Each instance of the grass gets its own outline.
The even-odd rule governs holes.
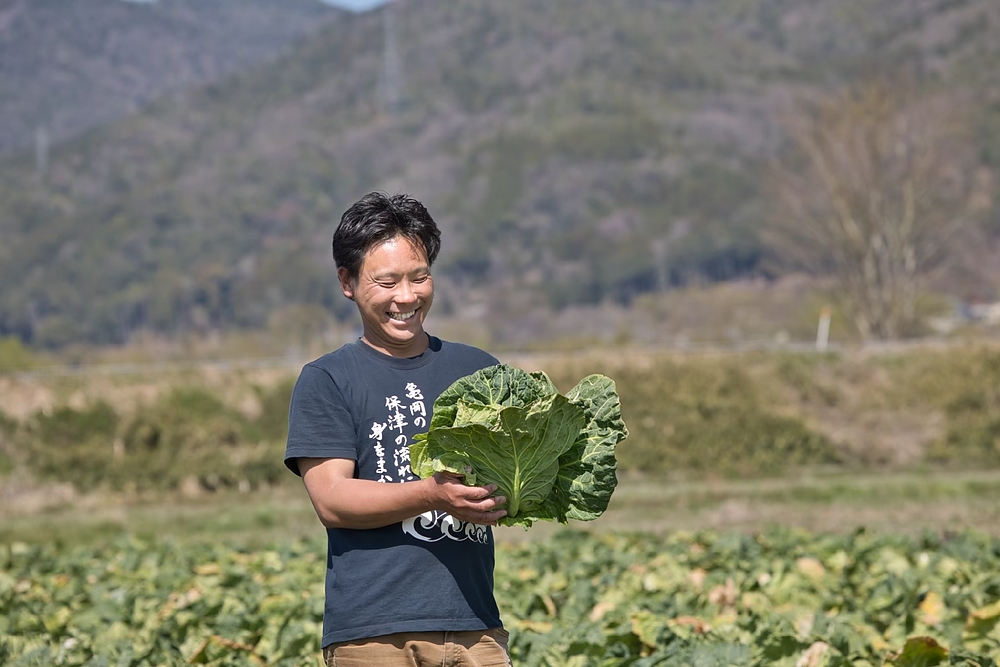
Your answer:
[[[761,531],[776,525],[818,532],[844,532],[863,527],[875,532],[914,535],[974,530],[1000,535],[1000,471],[939,472],[931,470],[865,474],[815,473],[792,477],[755,480],[673,480],[662,477],[624,475],[606,513],[593,523],[572,522],[568,528],[601,531],[645,531],[662,533],[677,530]],[[126,535],[196,542],[219,540],[254,546],[321,534],[322,529],[302,487],[292,484],[265,491],[247,493],[221,492],[192,498],[163,494],[125,501],[117,496],[81,496],[41,511],[5,504],[0,511],[0,543],[57,541],[67,544],[95,544]],[[518,542],[548,538],[565,527],[541,522],[527,531],[520,528],[499,528],[496,532],[498,542]]]
[[[200,542],[218,539],[252,545],[261,545],[315,534],[323,531],[302,488],[289,486],[266,492],[246,493],[224,492],[191,498],[173,494],[148,495],[140,499],[124,500],[120,497],[95,495],[69,499],[59,506],[38,510],[24,510],[8,505],[0,512],[0,543],[21,542],[33,543],[58,541],[67,544],[92,544],[127,535],[143,538],[168,538],[178,541]]]

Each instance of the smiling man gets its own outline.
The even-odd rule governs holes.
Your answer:
[[[325,663],[338,666],[511,665],[493,591],[494,546],[491,526],[505,514],[503,497],[492,496],[496,487],[466,487],[459,478],[443,473],[420,480],[410,470],[408,445],[416,434],[427,431],[435,398],[458,378],[499,362],[482,350],[429,336],[422,327],[433,300],[431,268],[440,248],[440,231],[422,204],[408,196],[370,193],[345,212],[333,236],[333,253],[341,290],[356,303],[362,322],[363,337],[304,366],[295,387],[290,408],[285,465],[301,476],[320,521],[327,528],[328,546],[323,641]]]

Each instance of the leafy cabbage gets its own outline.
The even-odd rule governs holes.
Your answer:
[[[416,436],[410,447],[411,468],[420,478],[444,471],[461,474],[468,485],[497,484],[499,494],[505,496],[508,514],[498,523],[530,527],[535,520],[548,520],[566,523],[568,519],[593,520],[605,511],[617,483],[615,448],[627,435],[614,382],[604,375],[589,375],[563,396],[544,372],[529,372],[501,363],[459,379],[436,399],[428,432]]]

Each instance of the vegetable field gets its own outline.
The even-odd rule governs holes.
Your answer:
[[[930,666],[935,665],[995,665],[1000,651],[1000,540],[973,533],[912,539],[874,535],[861,531],[835,536],[776,531],[755,534],[594,534],[566,529],[547,540],[498,547],[496,587],[516,666],[674,666],[783,665],[801,667],[852,665]],[[124,540],[96,548],[22,544],[0,545],[0,664],[12,667],[32,665],[265,665],[280,666],[318,665],[325,545],[319,540],[296,541],[253,550],[202,542],[183,546],[173,542]]]

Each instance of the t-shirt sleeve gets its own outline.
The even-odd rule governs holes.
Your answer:
[[[301,457],[310,458],[340,458],[357,460],[356,439],[356,429],[345,399],[330,375],[323,369],[313,365],[307,365],[302,370],[293,390],[289,411],[289,427],[284,462],[291,471],[300,475],[297,459]]]

